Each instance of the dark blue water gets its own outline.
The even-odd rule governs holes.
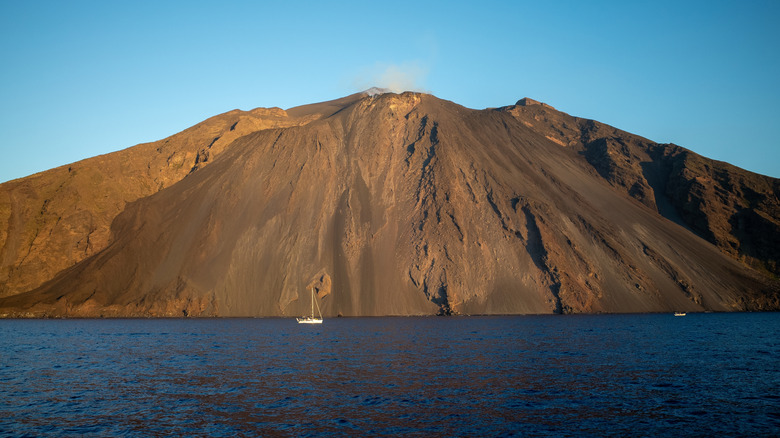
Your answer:
[[[143,436],[176,435],[244,436],[396,435],[429,436],[662,436],[780,435],[780,313],[750,314],[636,315],[330,319],[320,326],[296,324],[292,319],[45,320],[0,320],[0,436]]]

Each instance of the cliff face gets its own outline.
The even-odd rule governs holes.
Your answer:
[[[0,186],[7,202],[1,208],[4,288],[0,312],[7,315],[132,316],[290,316],[306,312],[308,287],[317,290],[325,316],[343,315],[609,312],[780,309],[777,287],[778,181],[708,160],[676,146],[658,144],[593,121],[574,118],[530,99],[499,109],[476,111],[425,94],[357,94],[335,101],[291,109],[225,113],[163,141],[96,158]]]
[[[547,136],[550,140],[578,151],[598,173],[616,189],[632,197],[671,220],[683,225],[701,237],[714,244],[731,257],[774,277],[780,274],[778,263],[780,259],[780,180],[752,173],[723,162],[714,161],[672,144],[659,144],[594,121],[572,117],[542,104],[525,104],[527,99],[523,99],[515,106],[502,109]]]

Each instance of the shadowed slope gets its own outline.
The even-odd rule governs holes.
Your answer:
[[[533,113],[521,106],[476,112],[428,95],[408,93],[346,98],[335,111],[330,104],[303,126],[263,130],[239,137],[207,167],[152,196],[133,202],[113,223],[111,244],[35,291],[0,300],[0,306],[20,315],[221,315],[300,315],[307,309],[306,289],[316,288],[325,316],[351,315],[483,313],[618,312],[689,310],[729,310],[778,308],[777,293],[770,280],[730,258],[686,228],[662,217],[652,183],[627,184],[635,175],[628,171],[620,182],[592,156],[589,145],[607,136],[582,137],[589,123],[538,105],[544,112]]]
[[[743,170],[729,164],[708,159],[674,144],[659,144],[595,121],[573,117],[555,110],[551,107],[528,99],[522,99],[517,105],[498,109],[511,114],[523,123],[559,145],[579,151],[593,168],[616,189],[630,196],[669,219],[683,225],[715,245],[727,255],[774,277],[779,274],[780,242],[780,180]]]

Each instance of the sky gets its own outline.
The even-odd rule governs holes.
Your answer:
[[[766,175],[780,178],[780,24],[780,1],[469,1],[363,1],[357,2],[243,1],[22,1],[0,0],[0,182],[172,135],[207,118],[230,110],[263,107],[290,107],[339,98],[374,86],[423,91],[474,109],[511,105],[524,96],[543,101],[571,115],[594,119],[659,142],[678,144],[705,156]]]

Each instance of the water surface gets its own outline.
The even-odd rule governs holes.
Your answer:
[[[439,436],[647,436],[780,435],[780,313],[739,314],[625,315],[415,318],[330,318],[321,325],[296,324],[294,319],[129,319],[107,320],[0,320],[0,436],[86,435],[96,436],[202,435],[219,436],[269,435],[296,436],[386,435]]]

